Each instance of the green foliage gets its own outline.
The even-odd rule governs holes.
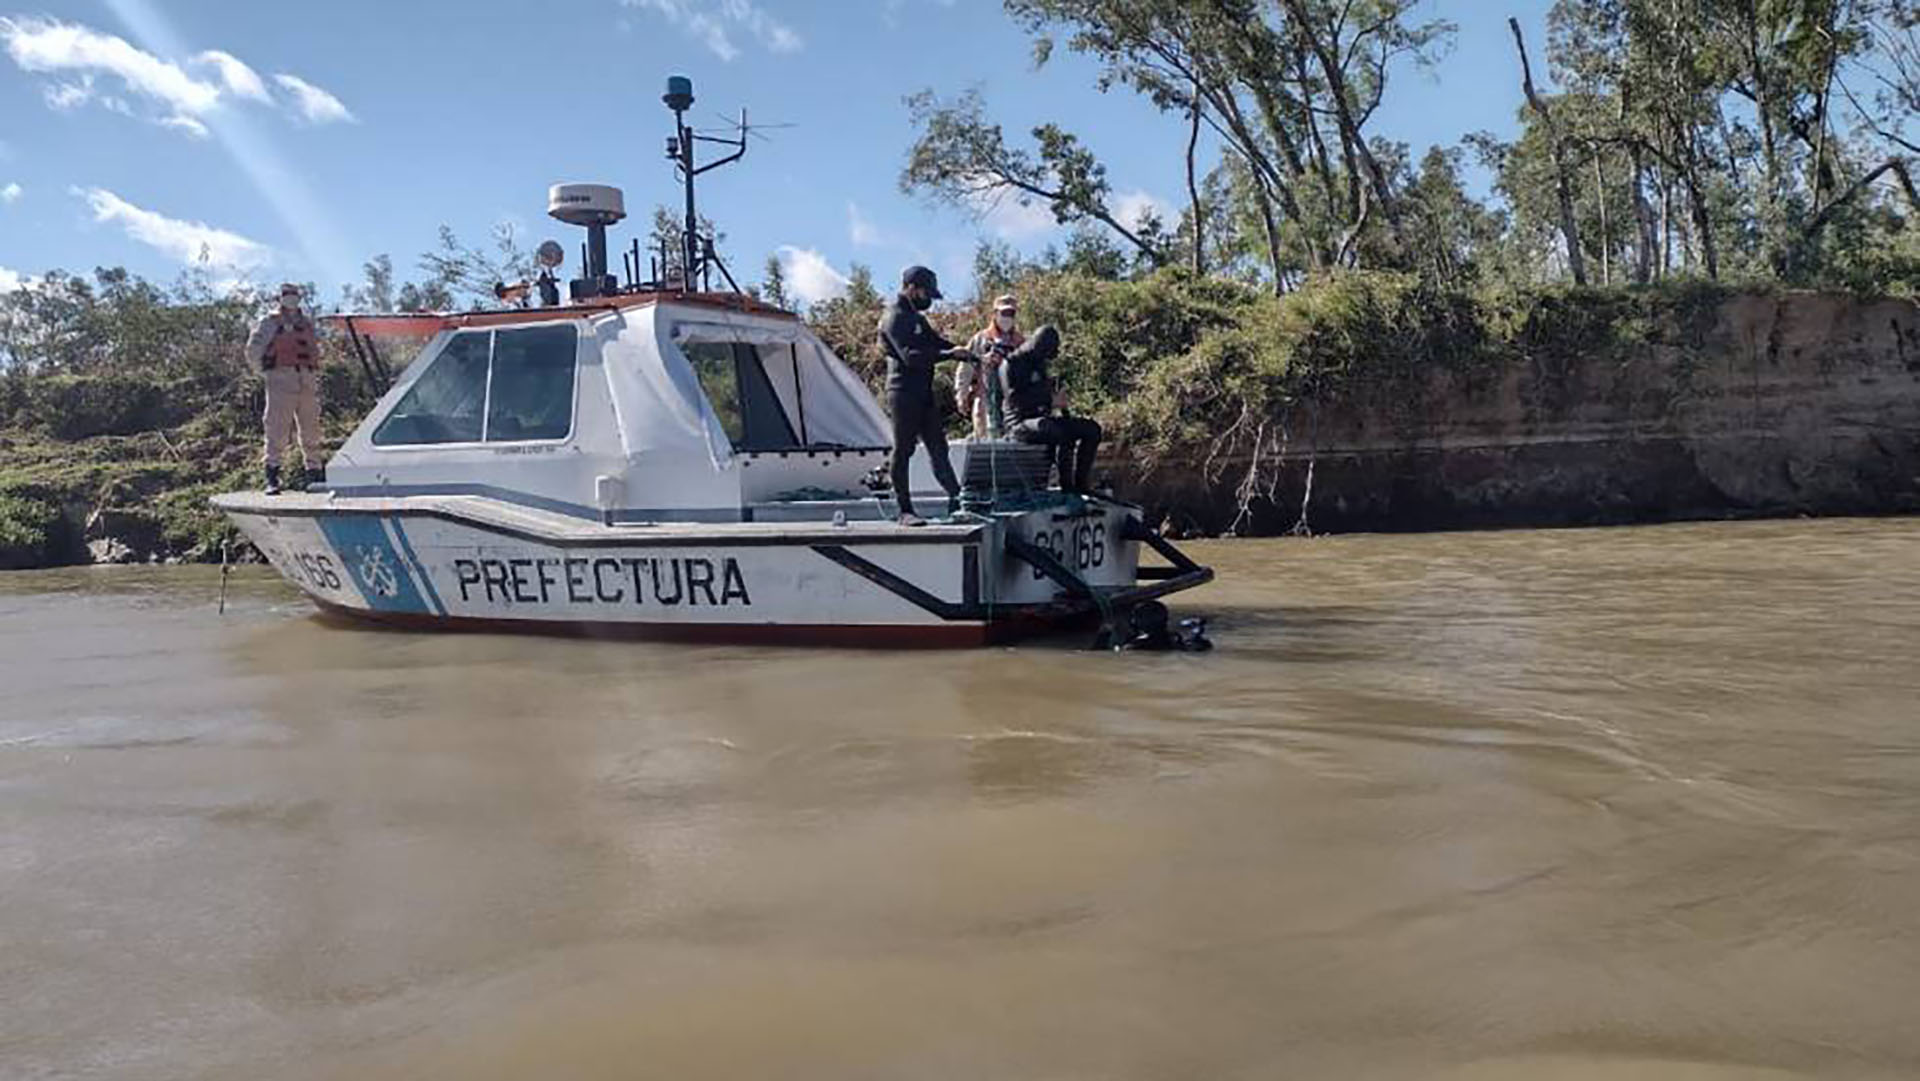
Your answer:
[[[0,570],[30,568],[44,566],[55,560],[62,520],[59,509],[47,501],[0,489]]]
[[[1095,222],[1123,239],[1143,259],[1156,265],[1166,260],[1166,246],[1158,226],[1150,229],[1120,221],[1109,206],[1111,190],[1104,166],[1076,136],[1049,122],[1032,128],[1035,151],[1008,146],[1001,127],[987,120],[985,102],[978,90],[970,90],[948,103],[926,90],[910,96],[906,103],[918,134],[900,178],[902,192],[923,194],[978,214],[1007,199],[1046,205],[1058,223]]]
[[[1137,464],[1244,459],[1258,447],[1270,453],[1286,440],[1305,441],[1322,408],[1382,418],[1407,436],[1438,420],[1431,403],[1446,396],[1487,391],[1513,370],[1532,371],[1540,385],[1565,390],[1535,404],[1546,411],[1570,407],[1577,387],[1555,378],[1594,363],[1628,363],[1660,349],[1683,384],[1687,368],[1714,350],[1718,314],[1734,288],[1689,280],[1647,289],[1508,288],[1471,290],[1438,287],[1418,273],[1356,272],[1319,276],[1279,298],[1258,286],[1167,269],[1132,281],[1030,268],[1007,289],[1018,296],[1027,329],[1050,322],[1064,334],[1058,372],[1075,408],[1097,416]],[[986,299],[944,314],[943,325],[965,334],[985,323]]]
[[[772,306],[784,309],[790,307],[791,302],[787,294],[785,282],[785,274],[778,255],[769,255],[765,263],[763,280],[760,289],[760,298]]]
[[[170,427],[185,419],[191,409],[191,400],[180,393],[184,388],[173,381],[164,382],[132,372],[113,371],[75,375],[47,375],[28,384],[23,410],[15,413],[60,440],[75,440],[101,435],[125,435]]]
[[[164,289],[115,269],[97,271],[91,280],[55,273],[33,286],[0,295],[0,566],[29,566],[87,558],[86,542],[104,539],[128,547],[132,558],[215,559],[227,524],[205,504],[208,494],[257,484],[262,381],[244,360],[244,342],[260,306],[251,288],[217,291],[195,275]],[[323,339],[322,403],[329,444],[336,444],[375,400],[365,376],[332,339]],[[368,264],[375,278],[384,273],[384,259]]]

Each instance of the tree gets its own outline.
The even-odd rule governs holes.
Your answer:
[[[686,280],[685,266],[684,218],[663,205],[657,205],[654,210],[651,228],[644,257],[660,282],[676,284]],[[703,215],[699,219],[699,228],[717,257],[727,238],[711,220]]]
[[[1049,271],[1115,282],[1126,277],[1129,270],[1128,254],[1101,233],[1082,227],[1068,234],[1062,251],[1050,247],[1043,257],[1042,264]]]
[[[393,264],[390,256],[382,253],[363,264],[363,281],[358,286],[350,284],[343,288],[343,306],[351,310],[386,313],[394,311],[396,303]]]
[[[851,263],[849,270],[849,282],[845,295],[847,302],[854,307],[864,309],[879,309],[883,303],[882,296],[874,284],[872,269],[864,263]]]
[[[784,309],[789,307],[790,303],[786,292],[784,272],[782,265],[777,255],[769,255],[766,260],[761,288],[761,299],[772,306]]]
[[[980,300],[985,301],[1006,291],[1033,269],[1012,246],[1004,242],[981,240],[976,245],[972,264],[976,295]]]
[[[838,356],[852,366],[871,382],[877,379],[884,368],[884,358],[878,342],[877,328],[884,307],[883,298],[874,284],[871,268],[856,262],[849,267],[847,288],[842,295],[813,304],[808,312],[809,323]]]
[[[1564,238],[1569,269],[1576,285],[1585,285],[1587,280],[1580,238],[1573,207],[1573,181],[1569,171],[1566,138],[1556,126],[1549,106],[1536,89],[1522,31],[1517,18],[1509,18],[1509,25],[1521,60],[1524,92],[1529,104],[1545,128],[1553,164],[1561,230]]]
[[[1498,250],[1505,222],[1468,195],[1459,177],[1461,151],[1432,147],[1415,173],[1402,184],[1407,242],[1418,270],[1435,285],[1456,287],[1479,282],[1487,272],[1483,264]]]
[[[1273,287],[1281,290],[1290,277],[1287,251],[1299,252],[1310,270],[1357,262],[1367,249],[1392,262],[1392,244],[1365,245],[1369,231],[1397,232],[1397,201],[1388,170],[1375,153],[1365,130],[1384,96],[1393,62],[1407,55],[1423,61],[1451,32],[1450,23],[1411,21],[1412,0],[1007,0],[1007,9],[1040,38],[1039,55],[1051,53],[1051,31],[1065,30],[1067,46],[1103,62],[1102,88],[1115,83],[1133,86],[1163,110],[1180,113],[1191,133],[1201,123],[1213,131],[1248,170],[1239,188],[1260,229]],[[1198,225],[1204,215],[1192,209],[1188,225]]]
[[[475,308],[496,304],[495,285],[530,279],[534,274],[531,256],[519,247],[516,231],[510,223],[500,222],[491,229],[493,244],[491,252],[469,247],[461,242],[451,227],[443,224],[439,229],[439,247],[422,255],[418,264],[427,278],[410,292],[403,287],[399,299],[401,308],[410,310],[409,301],[426,308],[447,309],[463,302]]]
[[[979,215],[1009,197],[1024,204],[1037,200],[1047,205],[1058,224],[1095,221],[1124,239],[1148,261],[1158,266],[1166,255],[1148,238],[1119,221],[1107,203],[1111,193],[1104,166],[1072,134],[1048,123],[1031,129],[1036,151],[1007,147],[1001,127],[986,120],[984,100],[977,91],[969,90],[953,103],[945,103],[927,90],[906,99],[918,135],[899,181],[903,193],[927,195]]]

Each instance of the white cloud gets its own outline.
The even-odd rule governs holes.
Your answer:
[[[893,237],[865,217],[856,203],[849,201],[847,205],[850,239],[855,246],[880,247],[893,246],[895,242]]]
[[[21,288],[26,284],[26,280],[21,274],[6,267],[0,265],[0,293],[7,293]]]
[[[302,117],[309,123],[318,124],[337,122],[357,123],[356,118],[339,99],[327,91],[295,76],[283,73],[274,75],[275,82],[295,96],[295,103]]]
[[[745,32],[771,53],[789,53],[801,51],[805,43],[798,33],[750,0],[621,0],[627,6],[656,13],[697,39],[723,61],[731,61],[740,55],[742,49],[734,42],[733,31]]]
[[[206,125],[198,119],[184,115],[175,115],[160,119],[157,123],[161,126],[179,130],[195,138],[203,139],[208,137],[210,132]]]
[[[0,18],[0,41],[4,41],[8,55],[23,70],[36,73],[81,72],[90,90],[92,73],[115,75],[129,91],[168,107],[172,112],[194,114],[209,110],[220,100],[221,87],[194,78],[177,65],[143,51],[117,36],[100,33],[87,27],[44,18]]]
[[[164,252],[184,264],[195,264],[204,259],[215,267],[250,268],[268,262],[272,253],[267,246],[235,233],[202,223],[176,219],[130,204],[113,192],[98,188],[72,188],[72,193],[88,202],[96,222],[118,224],[130,238]]]
[[[1117,193],[1111,201],[1111,211],[1114,218],[1129,229],[1138,230],[1149,216],[1157,217],[1163,224],[1172,225],[1179,217],[1170,204],[1141,189]]]
[[[122,38],[81,25],[43,17],[0,18],[0,45],[22,71],[51,77],[41,90],[48,107],[67,112],[91,104],[131,117],[140,116],[129,97],[159,107],[143,118],[199,139],[210,135],[206,118],[226,102],[237,100],[276,105],[265,82],[254,69],[232,54],[218,49],[201,51],[183,65],[136,46]],[[309,123],[351,122],[354,118],[343,103],[328,91],[291,75],[277,75],[275,80],[291,98],[283,106]],[[100,83],[103,79],[117,80],[126,95],[102,92],[114,83]]]
[[[776,251],[789,295],[803,304],[808,305],[843,295],[848,288],[849,279],[833,267],[819,251],[782,244]]]
[[[91,101],[93,97],[93,77],[85,74],[77,83],[49,83],[42,87],[43,98],[49,107],[58,111],[65,111],[77,108]]]
[[[0,186],[0,204],[11,204],[18,201],[24,195],[24,190],[18,182],[10,182],[4,186]]]
[[[1049,205],[1037,199],[1020,195],[1007,189],[996,191],[978,191],[967,198],[980,220],[1001,239],[1013,241],[1031,239],[1054,231],[1058,224]]]
[[[257,72],[233,55],[220,50],[208,50],[195,57],[193,63],[215,68],[227,92],[237,97],[264,103],[272,101],[267,89]]]

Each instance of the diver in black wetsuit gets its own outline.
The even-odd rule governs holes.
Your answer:
[[[1098,447],[1103,435],[1100,424],[1088,418],[1071,416],[1065,411],[1066,399],[1048,367],[1059,351],[1059,334],[1052,326],[1042,326],[1020,347],[1007,356],[998,369],[1002,385],[1003,430],[1022,442],[1052,446],[1061,490],[1085,494],[1089,491]]]
[[[938,335],[923,314],[941,294],[933,270],[915,265],[904,270],[900,291],[879,325],[880,342],[888,360],[887,395],[892,421],[891,480],[901,525],[918,526],[925,522],[914,513],[910,492],[909,463],[917,443],[926,445],[935,477],[948,494],[950,514],[955,509],[961,488],[951,465],[940,406],[933,389],[933,366],[944,360],[970,360],[973,354]]]

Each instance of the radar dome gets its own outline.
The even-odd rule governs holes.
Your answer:
[[[549,216],[564,223],[585,227],[610,225],[625,219],[623,192],[619,188],[606,185],[578,183],[556,184],[550,188],[549,205]]]

